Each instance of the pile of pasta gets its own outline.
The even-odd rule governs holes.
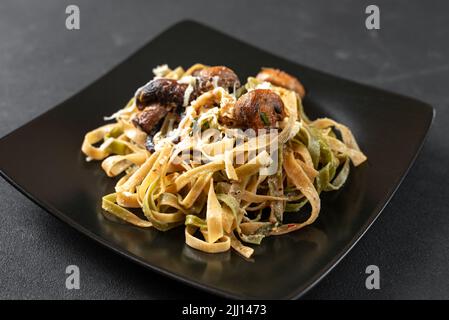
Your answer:
[[[187,105],[179,123],[170,114],[165,118],[161,128],[153,138],[155,149],[153,153],[146,149],[147,134],[132,124],[132,118],[138,111],[133,97],[123,109],[105,119],[114,121],[85,134],[82,150],[89,160],[102,160],[101,167],[109,177],[123,176],[117,182],[114,192],[103,197],[102,202],[103,209],[118,218],[138,227],[153,228],[163,231],[184,225],[186,245],[211,254],[233,249],[248,259],[255,250],[247,244],[259,244],[267,236],[280,235],[300,229],[313,223],[318,217],[320,210],[320,193],[340,189],[348,178],[351,162],[356,167],[366,160],[349,128],[331,119],[323,118],[312,121],[305,115],[299,95],[294,92],[250,77],[244,87],[246,91],[267,87],[280,95],[286,110],[286,116],[280,126],[279,133],[274,138],[267,135],[266,144],[257,143],[257,155],[249,160],[253,137],[248,137],[243,144],[236,144],[236,138],[224,135],[220,141],[211,142],[210,136],[201,132],[201,128],[212,128],[225,132],[227,128],[218,120],[219,112],[233,107],[238,96],[216,86]],[[275,174],[263,175],[261,169],[272,164],[268,152],[273,143],[277,144],[278,164]],[[178,80],[190,75],[194,66],[186,71],[180,67],[173,69],[165,68],[161,77]],[[309,211],[306,221],[295,223],[283,223],[284,215],[296,215],[305,206]],[[240,165],[235,162],[237,154],[243,155],[247,161]],[[202,162],[195,159],[194,154],[201,155]]]

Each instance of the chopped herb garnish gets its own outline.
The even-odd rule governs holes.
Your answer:
[[[270,122],[265,112],[260,112],[260,117],[262,121],[265,125],[269,125],[270,123]]]

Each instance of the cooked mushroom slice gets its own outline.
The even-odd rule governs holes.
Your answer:
[[[199,87],[202,92],[208,91],[212,89],[216,86],[222,87],[226,89],[232,93],[236,88],[240,87],[240,82],[238,76],[231,69],[224,66],[213,66],[211,67],[206,67],[202,69],[195,72],[193,74],[199,78]]]
[[[298,93],[302,99],[305,95],[305,90],[303,86],[297,78],[283,71],[278,69],[268,68],[263,68],[258,74],[256,78],[261,81],[271,82],[273,85],[283,87],[294,91]]]
[[[153,130],[163,119],[167,114],[169,112],[169,108],[157,103],[156,103],[147,107],[141,112],[135,116],[132,120],[134,125],[140,128],[145,132],[150,135],[155,130]]]
[[[153,103],[157,102],[163,105],[173,104],[177,106],[182,106],[184,102],[184,95],[188,85],[187,84],[179,83],[175,80],[167,79],[159,78],[161,79],[155,79],[151,81],[144,86],[138,89],[135,95],[137,109],[141,110]]]
[[[233,119],[238,127],[247,128],[251,128],[255,130],[261,129],[276,128],[276,123],[285,117],[284,105],[279,95],[268,89],[258,89],[249,92],[240,97],[235,104],[234,109]]]

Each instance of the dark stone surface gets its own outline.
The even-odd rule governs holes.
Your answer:
[[[449,28],[447,24],[448,1],[375,1],[381,10],[381,31],[367,31],[364,26],[366,1],[260,1],[256,2],[228,1],[187,1],[177,4],[167,1],[22,1],[0,1],[0,137],[13,130],[83,88],[159,33],[174,23],[188,17],[205,23],[252,44],[297,62],[351,79],[415,97],[431,104],[436,108],[437,114],[427,142],[408,176],[381,216],[360,242],[328,276],[304,297],[310,299],[402,299],[449,298],[449,221],[447,200],[449,195],[447,186],[449,153],[446,127],[449,121],[447,88],[449,81]],[[0,181],[0,298],[41,298],[148,299],[189,297],[214,298],[207,294],[178,283],[136,265],[100,246],[54,218],[32,203],[1,178]],[[78,3],[81,11],[81,28],[78,32],[65,30],[65,6]],[[381,273],[381,289],[376,291],[365,290],[365,267],[372,264],[379,265]],[[81,268],[81,289],[69,291],[65,287],[65,267],[74,263]],[[386,138],[395,132],[385,132]]]

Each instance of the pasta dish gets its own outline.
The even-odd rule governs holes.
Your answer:
[[[367,159],[360,149],[351,131],[348,127],[329,118],[309,119],[304,112],[302,102],[307,92],[296,77],[278,69],[264,68],[254,77],[249,77],[243,85],[234,71],[227,67],[196,64],[186,70],[181,67],[171,69],[166,65],[155,67],[153,79],[138,89],[127,105],[105,120],[112,122],[86,133],[81,149],[88,161],[101,160],[101,167],[109,177],[118,177],[114,192],[102,197],[102,208],[111,215],[137,227],[154,228],[164,231],[183,225],[186,245],[210,253],[224,252],[232,248],[248,259],[254,252],[253,244],[260,244],[265,237],[281,235],[298,230],[313,223],[319,216],[322,192],[332,191],[342,188],[349,174],[351,165],[358,166]],[[304,218],[287,224],[285,217],[294,218],[301,211]]]

